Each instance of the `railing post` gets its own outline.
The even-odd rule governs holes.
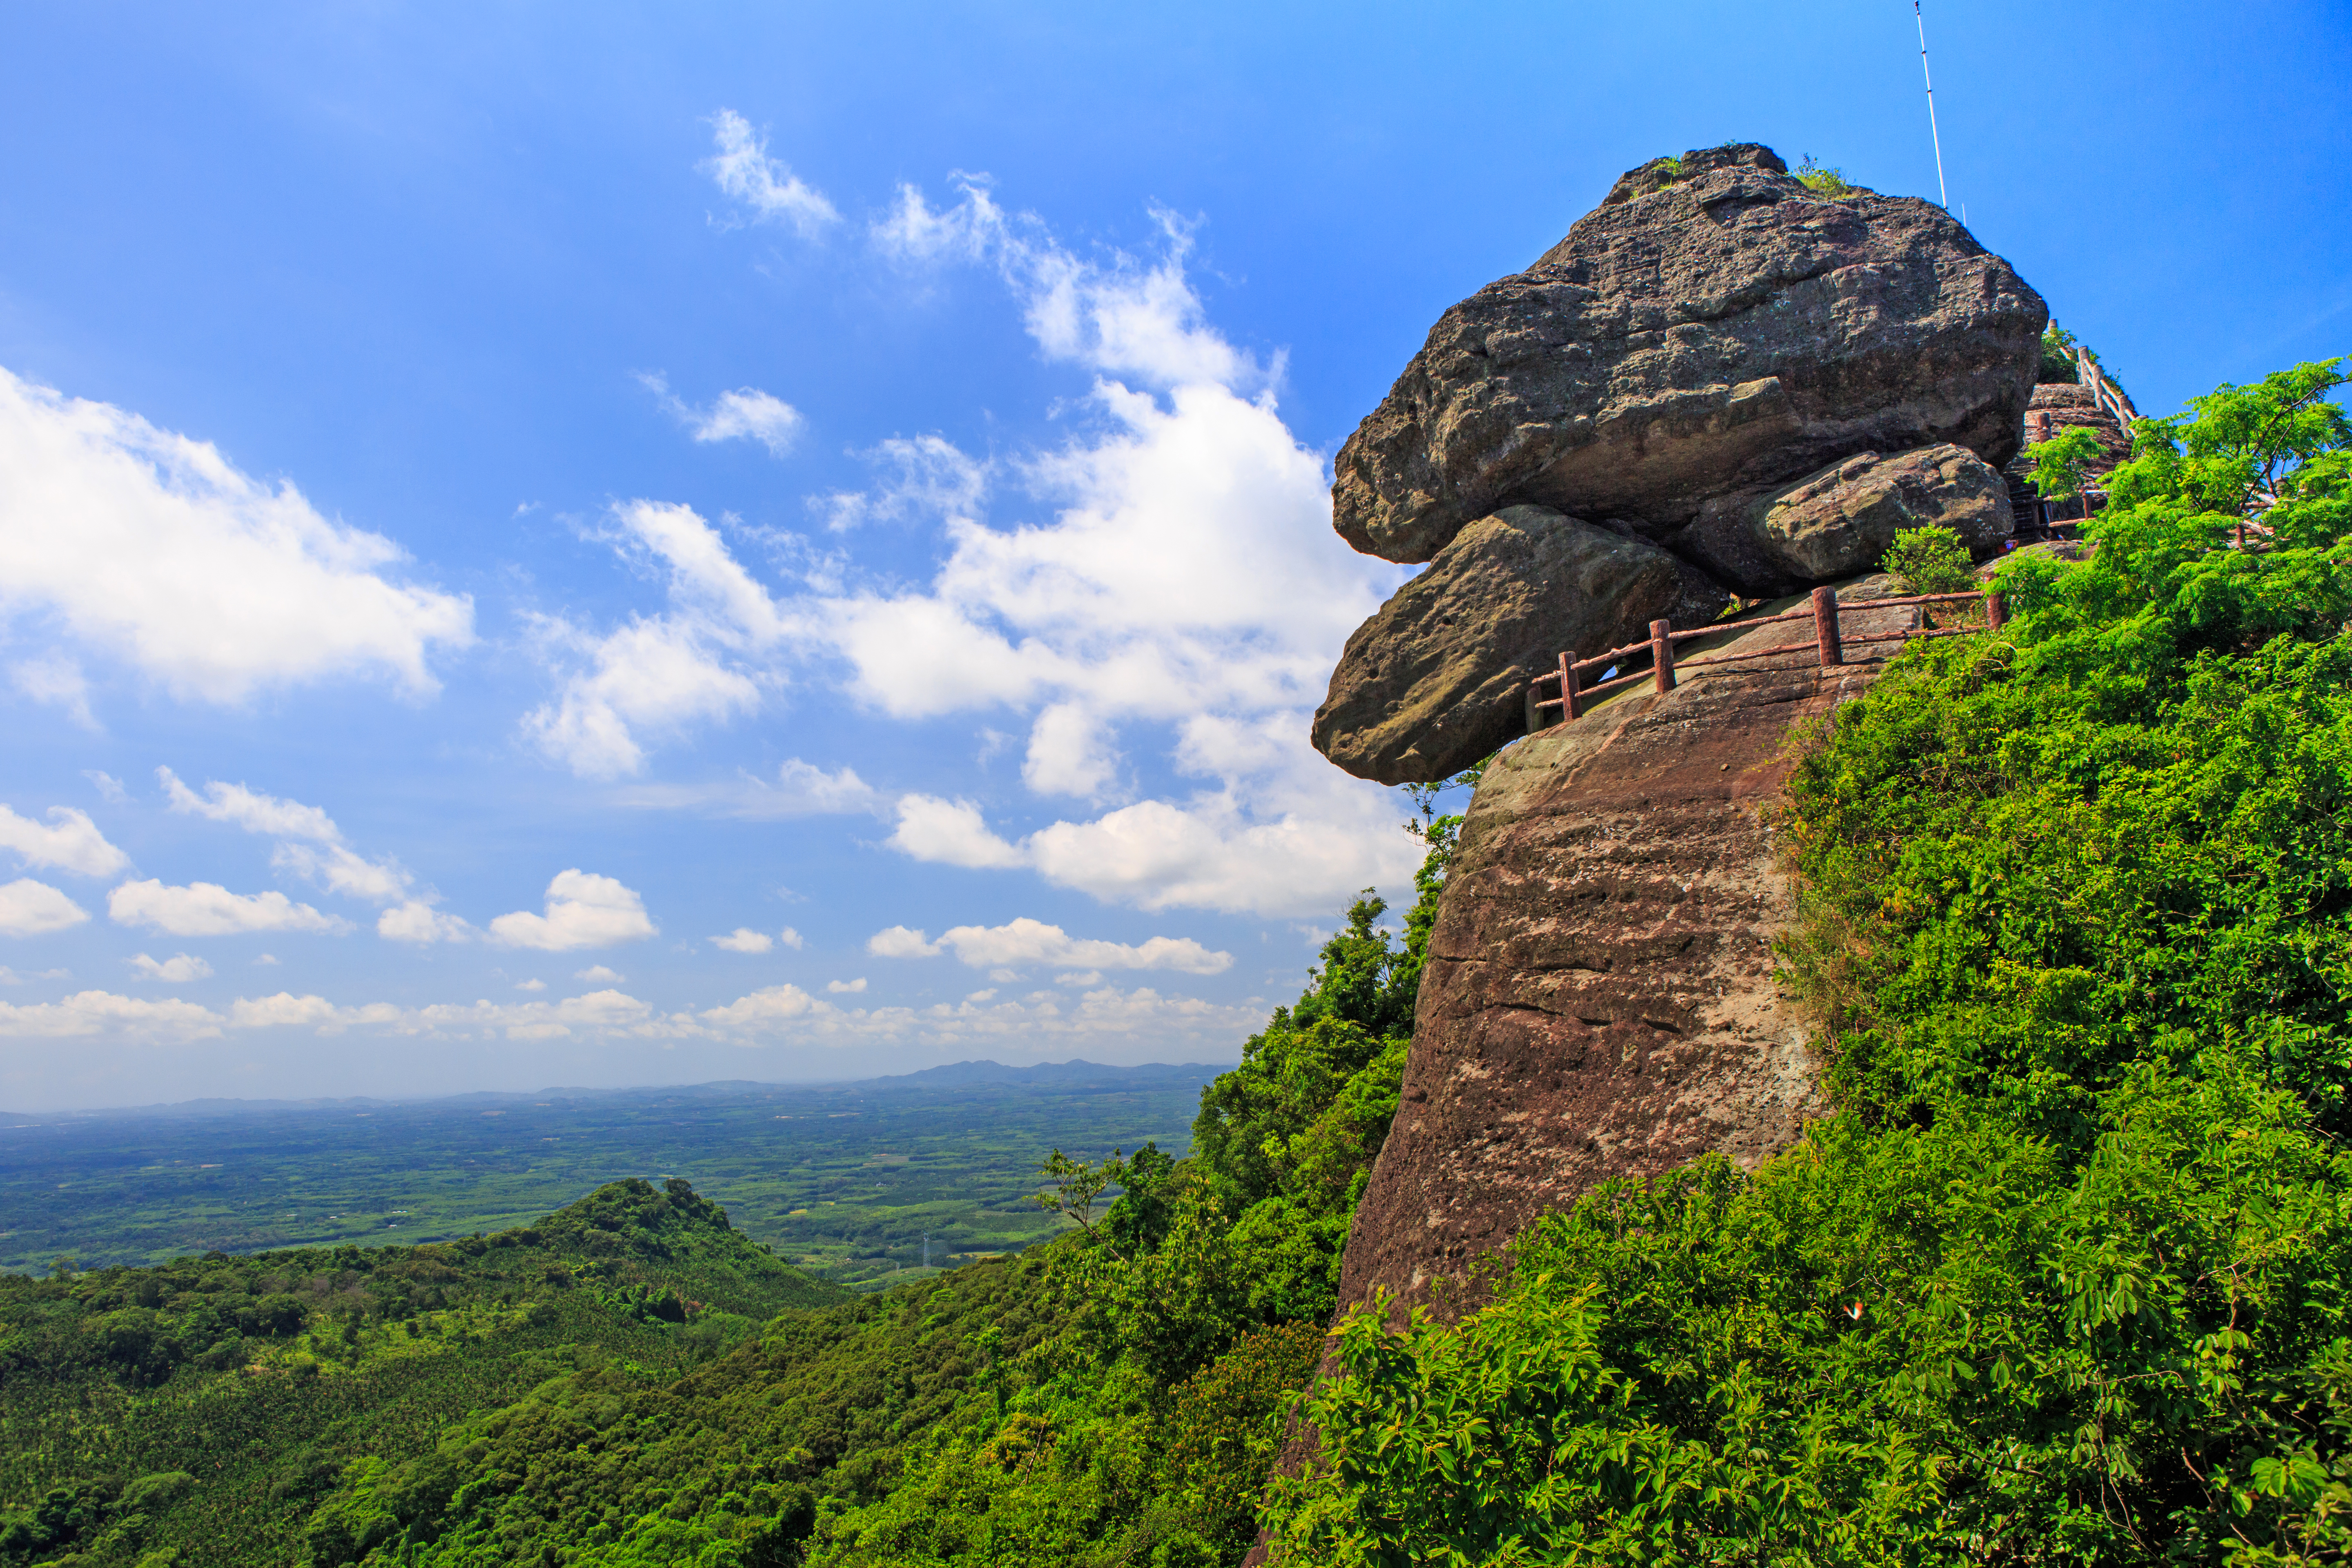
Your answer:
[[[1843,665],[1839,624],[1839,609],[1834,589],[1826,586],[1814,589],[1811,597],[1815,618],[1819,662],[1824,668],[1838,668]]]
[[[1573,721],[1580,716],[1580,705],[1577,689],[1578,677],[1574,667],[1577,658],[1573,650],[1560,653],[1559,659],[1562,700],[1563,722]]]
[[[1671,634],[1671,621],[1658,618],[1650,623],[1650,628],[1656,690],[1660,695],[1672,691],[1676,687]]]
[[[1997,588],[1985,592],[1984,598],[1989,629],[1998,629],[2005,625],[2007,617],[2005,594]]]

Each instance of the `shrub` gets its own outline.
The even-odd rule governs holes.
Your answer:
[[[1858,189],[1844,180],[1840,168],[1821,164],[1809,153],[1801,160],[1798,167],[1791,172],[1793,177],[1811,191],[1828,199],[1840,199],[1858,193]]]
[[[1955,531],[1944,525],[1933,524],[1898,532],[1882,562],[1880,569],[1900,579],[1908,593],[1928,595],[1965,592],[1976,585],[1969,551]]]

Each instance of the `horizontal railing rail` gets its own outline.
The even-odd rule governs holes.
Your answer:
[[[2007,619],[2004,595],[1999,589],[1874,598],[1842,605],[1832,588],[1815,588],[1807,605],[1772,616],[1677,629],[1666,618],[1651,622],[1649,637],[1582,659],[1572,650],[1559,653],[1556,668],[1532,675],[1524,690],[1528,731],[1549,727],[1548,711],[1562,709],[1562,721],[1579,719],[1590,700],[1649,677],[1661,695],[1675,689],[1679,671],[1811,651],[1823,668],[1842,667],[1845,647],[1957,636],[2001,626]],[[1719,651],[1676,662],[1675,644],[1739,633],[1773,625],[1811,620],[1816,632],[1810,649],[1803,644],[1784,644],[1740,651]],[[1902,630],[1846,636],[1841,624],[1844,615],[1917,606],[1919,625]],[[1927,606],[1978,603],[1984,607],[1982,625],[1937,627],[1927,624]],[[1589,683],[1582,679],[1587,672],[1620,667],[1646,654],[1651,666]],[[1546,698],[1538,689],[1549,682],[1557,695]]]

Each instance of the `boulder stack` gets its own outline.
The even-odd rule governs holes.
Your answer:
[[[1806,186],[1767,147],[1740,143],[1654,161],[1621,177],[1601,205],[1527,270],[1495,282],[1445,312],[1388,395],[1343,446],[1335,462],[1334,527],[1357,550],[1404,563],[1433,563],[1352,637],[1314,726],[1316,745],[1345,770],[1388,783],[1442,779],[1520,731],[1517,686],[1567,647],[1592,653],[1633,640],[1653,616],[1684,624],[1735,594],[1772,595],[1869,570],[1897,530],[1943,521],[1985,550],[2009,531],[2006,488],[1997,470],[2017,452],[2048,311],[2014,270],[1933,204],[1853,189],[1833,198]]]

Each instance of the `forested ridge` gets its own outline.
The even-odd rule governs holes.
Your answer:
[[[1307,987],[1204,1092],[1186,1158],[1147,1146],[1099,1163],[1042,1152],[1046,1202],[1073,1223],[1051,1244],[850,1300],[753,1247],[685,1182],[615,1184],[528,1227],[436,1247],[272,1253],[0,1282],[0,1563],[764,1564],[1233,1564],[1265,1525],[1278,1562],[1319,1563],[2326,1563],[2352,1547],[2352,445],[2334,363],[2302,366],[2141,426],[2082,562],[2023,554],[2000,573],[2014,615],[2000,632],[1917,646],[1795,750],[1780,831],[1802,902],[1780,963],[1816,1019],[1835,1111],[1752,1171],[1711,1158],[1651,1183],[1611,1184],[1518,1237],[1480,1306],[1457,1322],[1390,1324],[1380,1302],[1332,1321],[1346,1226],[1390,1123],[1456,818],[1423,816],[1430,853],[1400,941],[1368,894],[1325,945]],[[1267,1487],[1277,1438],[1294,1408],[1320,1434],[1314,1461]],[[1340,1374],[1300,1394],[1330,1342]]]

